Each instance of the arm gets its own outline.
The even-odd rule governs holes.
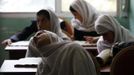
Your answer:
[[[36,21],[32,21],[32,24],[30,26],[26,27],[20,32],[10,37],[10,38],[12,41],[13,42],[24,40],[28,38],[32,33],[37,31],[37,28]]]
[[[97,43],[97,42],[99,38],[99,37],[88,36],[84,36],[84,37],[86,41],[86,42],[91,43]]]

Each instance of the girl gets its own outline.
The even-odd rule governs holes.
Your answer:
[[[42,62],[39,64],[36,75],[97,75],[97,71],[98,72],[95,67],[95,65],[91,57],[80,45],[73,42],[70,42],[64,41],[58,36],[54,33],[47,31],[42,31],[40,32],[39,32],[30,40],[29,51],[31,51],[37,54],[42,58]]]
[[[83,0],[75,0],[70,6],[70,10],[73,15],[74,15],[74,17],[71,22],[72,22],[72,24],[74,28],[74,36],[75,40],[84,40],[84,36],[98,36],[98,35],[95,30],[94,25],[94,23],[97,18],[99,14],[98,13],[95,9],[96,8],[93,8],[90,4]]]
[[[128,30],[119,24],[117,20],[113,17],[108,15],[103,15],[99,16],[95,23],[95,29],[97,33],[101,35],[101,36],[97,42],[97,49],[99,54],[96,56],[96,58],[100,65],[103,66],[107,64],[110,64],[113,56],[112,51],[112,45],[114,45],[117,41],[118,43],[123,42],[129,42],[134,41],[134,36],[131,35]]]
[[[104,50],[107,49],[111,49],[112,45],[116,43],[117,42],[125,42],[134,41],[134,36],[131,35],[128,30],[119,24],[117,20],[113,17],[108,15],[103,15],[99,16],[100,17],[96,20],[95,25],[95,29],[97,33],[101,35],[101,36],[98,41],[97,44],[98,51],[99,53]]]

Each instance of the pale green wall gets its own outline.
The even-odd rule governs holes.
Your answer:
[[[129,17],[129,21],[130,29],[133,35],[134,33],[134,0],[130,0],[130,8]]]
[[[0,18],[0,43],[5,39],[9,38],[9,37],[17,32],[21,31],[24,27],[29,25],[31,20],[33,19],[31,18]],[[8,59],[8,52],[6,52],[5,53],[4,48],[1,44],[0,46],[0,65],[1,65],[4,59]]]

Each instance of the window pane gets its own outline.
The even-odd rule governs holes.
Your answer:
[[[85,0],[88,2],[98,10],[98,11],[103,12],[116,12],[117,6],[116,2],[117,4],[117,0]],[[75,0],[62,0],[62,9],[60,9],[64,12],[65,11],[69,11],[69,5]]]
[[[37,12],[38,10],[46,8],[50,8],[54,10],[55,12],[55,0],[0,0],[0,12]]]

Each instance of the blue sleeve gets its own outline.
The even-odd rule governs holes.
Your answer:
[[[32,33],[37,32],[38,28],[37,30],[37,25],[36,21],[32,21],[32,24],[31,25],[26,27],[20,32],[19,32],[16,34],[10,37],[10,38],[12,41],[13,42],[24,40],[26,40]]]

